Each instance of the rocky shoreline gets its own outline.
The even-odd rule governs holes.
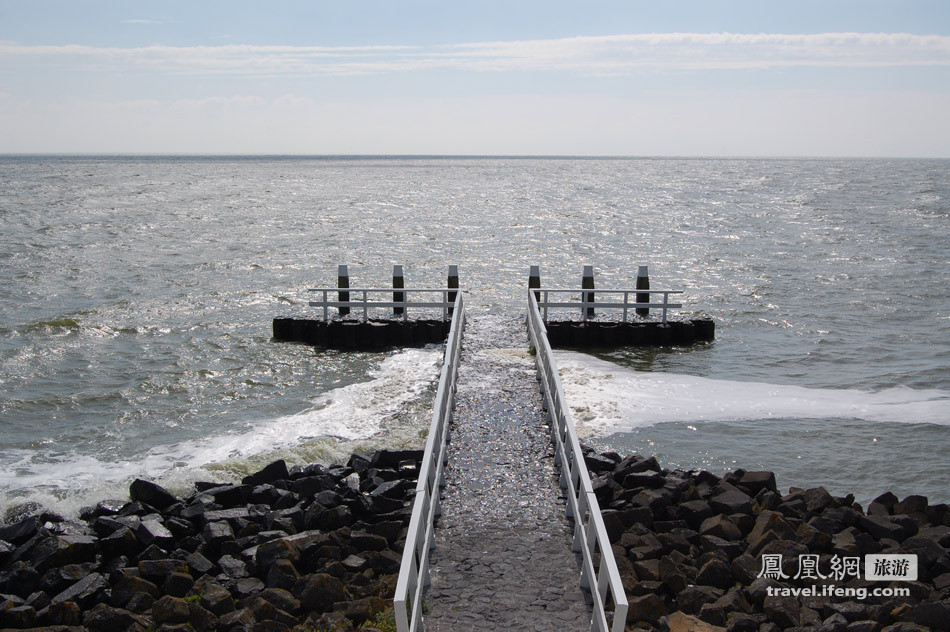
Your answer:
[[[105,501],[83,512],[78,522],[43,512],[0,526],[0,629],[63,631],[240,631],[393,630],[392,601],[422,451],[381,450],[371,455],[353,454],[345,466],[294,466],[277,461],[237,484],[197,483],[192,495],[180,499],[154,483],[136,479],[130,487],[130,501]],[[950,508],[917,495],[900,500],[887,492],[862,509],[851,496],[837,497],[820,488],[779,493],[773,473],[738,471],[720,477],[705,471],[664,470],[654,458],[588,451],[585,456],[630,604],[627,630],[773,632],[784,630],[832,632],[920,632],[950,630]],[[916,554],[917,581],[870,581],[840,564],[870,554]],[[909,596],[874,595],[874,590],[906,588]],[[841,590],[841,595],[821,595],[825,585]],[[814,560],[813,568],[802,567],[802,560]],[[817,589],[816,595],[794,593]]]
[[[784,495],[779,492],[773,472],[736,471],[721,477],[704,471],[663,470],[655,459],[589,451],[585,457],[630,604],[627,630],[774,632],[784,630],[832,632],[921,632],[950,630],[950,510],[946,504],[931,504],[921,495],[900,500],[891,493],[882,494],[863,509],[852,496],[834,497],[823,488],[791,489]],[[865,556],[869,554],[916,554],[919,574],[916,581],[870,581],[865,578]],[[909,596],[873,594],[879,590],[907,589]]]
[[[41,629],[49,631],[250,631],[317,630],[390,629],[393,598],[422,451],[381,450],[369,456],[353,454],[346,466],[288,467],[282,459],[243,479],[242,484],[196,483],[193,495],[180,499],[154,483],[138,479],[130,485],[130,501],[105,501],[83,512],[79,521],[70,521],[48,513],[30,516],[0,527],[0,629]]]

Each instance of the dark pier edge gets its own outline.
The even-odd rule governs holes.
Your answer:
[[[654,321],[629,321],[625,322],[603,321],[549,321],[546,325],[548,341],[553,348],[619,347],[626,346],[682,346],[713,341],[715,336],[715,322],[711,319],[694,319],[690,320],[671,320],[666,323]]]
[[[369,320],[365,322],[354,320],[320,320],[285,318],[274,318],[273,323],[273,339],[282,342],[299,342],[327,348],[346,350],[367,350],[394,347],[420,347],[429,344],[445,343],[451,324],[451,320]]]
[[[320,320],[285,318],[274,318],[273,323],[273,339],[282,342],[298,342],[335,349],[366,350],[393,347],[408,347],[445,342],[452,322],[436,320],[369,320],[365,322],[354,320]],[[692,319],[688,320],[671,320],[666,323],[655,321],[586,321],[551,321],[546,324],[549,342],[553,348],[575,347],[666,346],[673,345],[682,346],[713,341],[715,336],[715,322],[711,319]]]

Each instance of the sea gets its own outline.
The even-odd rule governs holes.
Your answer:
[[[665,468],[773,470],[781,490],[819,486],[865,503],[885,491],[950,501],[950,160],[417,157],[1,156],[0,173],[0,520],[42,507],[71,517],[100,500],[126,497],[130,480],[145,476],[183,494],[195,480],[235,480],[277,458],[292,464],[345,462],[350,452],[423,445],[442,358],[441,347],[373,352],[338,352],[272,340],[274,316],[315,317],[308,288],[335,286],[338,265],[347,263],[352,287],[389,287],[394,264],[404,266],[407,287],[444,287],[449,264],[457,264],[471,318],[524,319],[529,265],[539,265],[544,287],[578,288],[584,265],[593,265],[597,288],[632,288],[640,265],[648,265],[653,289],[683,289],[681,316],[714,318],[716,341],[697,346],[556,353],[581,440],[600,450],[656,455]]]

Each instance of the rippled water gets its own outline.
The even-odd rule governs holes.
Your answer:
[[[698,421],[692,416],[651,426],[621,414],[591,420],[590,439],[621,448],[652,442],[670,461],[684,466],[749,467],[815,455],[809,476],[871,495],[887,484],[928,485],[923,491],[947,501],[950,338],[947,220],[950,209],[949,161],[225,158],[0,157],[0,505],[35,499],[69,510],[100,496],[121,494],[130,476],[143,473],[178,485],[202,476],[236,474],[278,454],[297,461],[335,458],[357,446],[416,443],[425,428],[440,357],[438,350],[343,354],[270,341],[271,318],[306,313],[306,287],[334,284],[337,263],[349,263],[353,285],[388,285],[393,263],[404,264],[409,285],[441,286],[449,263],[458,264],[474,311],[519,315],[528,265],[540,264],[545,286],[577,285],[583,264],[594,264],[599,286],[631,286],[639,264],[649,264],[654,287],[685,288],[686,311],[716,318],[717,342],[690,350],[624,351],[600,355],[610,368],[586,367],[596,375],[657,371],[689,386],[688,377],[710,379],[754,402],[770,389],[803,388],[827,395],[911,393],[880,417],[797,410],[792,389],[779,420],[748,405],[740,413]],[[859,442],[887,430],[900,440],[855,466]],[[780,473],[780,485],[797,484],[804,471],[793,464]],[[632,385],[613,397],[617,407],[635,407]],[[685,438],[706,434],[710,454]],[[749,433],[760,437],[759,456],[749,452]]]

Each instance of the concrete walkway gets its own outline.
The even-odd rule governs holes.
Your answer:
[[[571,547],[571,531],[555,472],[553,450],[531,357],[527,354],[527,334],[522,320],[498,316],[470,317],[463,340],[455,419],[452,425],[441,517],[436,528],[436,548],[431,557],[432,585],[425,598],[430,613],[425,616],[426,630],[437,632],[488,630],[587,631],[590,627],[590,610],[578,585],[579,566]]]

